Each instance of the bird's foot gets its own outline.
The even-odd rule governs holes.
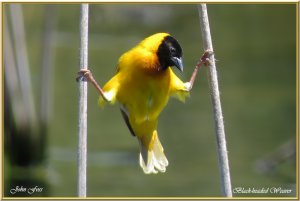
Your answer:
[[[197,64],[197,67],[200,67],[203,63],[206,67],[207,66],[210,64],[210,56],[214,54],[215,53],[211,50],[206,50],[202,56],[201,57],[201,58]]]
[[[78,75],[76,78],[77,83],[79,81],[91,81],[93,77],[93,76],[90,70],[88,69],[82,69],[77,73]]]

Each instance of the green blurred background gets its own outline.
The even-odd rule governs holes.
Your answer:
[[[291,194],[234,194],[234,196],[295,196],[296,182],[296,48],[296,3],[291,4],[208,4],[208,12],[218,72],[231,172],[232,187],[254,188],[258,189],[276,187],[292,189]],[[212,109],[207,79],[207,69],[201,68],[190,98],[183,104],[176,100],[171,100],[160,116],[158,128],[159,135],[170,163],[165,174],[145,175],[138,164],[139,147],[136,139],[131,136],[121,116],[117,106],[109,106],[102,110],[97,105],[98,94],[94,88],[89,85],[88,104],[88,150],[87,195],[96,197],[109,196],[200,196],[222,196]],[[18,127],[11,112],[12,105],[6,88],[5,95],[8,100],[5,105],[5,155],[4,162],[5,196],[29,196],[20,192],[13,195],[8,191],[15,186],[42,186],[44,191],[30,196],[76,196],[77,180],[77,151],[78,85],[75,81],[76,74],[79,69],[79,36],[80,4],[22,4],[23,17],[31,80],[33,88],[34,104],[38,114],[40,110],[40,95],[42,88],[41,68],[44,58],[45,33],[50,33],[50,60],[49,81],[50,87],[48,120],[32,130],[17,134],[24,130]],[[89,27],[89,67],[101,86],[113,76],[119,56],[144,38],[158,32],[168,32],[178,40],[183,48],[185,71],[181,74],[174,70],[184,81],[188,80],[196,63],[203,52],[197,7],[193,4],[90,4]],[[3,28],[11,30],[11,11],[7,2],[4,6],[4,19],[9,23]],[[32,132],[39,140],[27,146]],[[25,152],[30,156],[26,164],[15,162],[24,159]],[[13,136],[30,136],[24,140],[19,141]],[[9,67],[10,63],[5,63],[5,68]],[[45,30],[45,26],[50,23],[49,27]]]

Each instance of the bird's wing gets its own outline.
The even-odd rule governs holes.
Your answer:
[[[119,88],[119,81],[118,74],[117,74],[109,80],[104,86],[103,88],[104,94],[107,100],[104,100],[102,96],[99,96],[98,104],[100,107],[104,107],[105,103],[108,102],[111,104],[114,104],[116,100],[117,95]]]
[[[130,133],[134,136],[136,136],[130,124],[129,118],[128,116],[128,112],[126,108],[124,107],[126,106],[121,105],[120,110],[125,122],[127,126],[130,131]]]
[[[171,72],[170,75],[170,91],[172,96],[177,98],[178,99],[183,102],[185,101],[185,98],[189,96],[189,88],[186,83],[182,82],[175,74],[172,70]]]

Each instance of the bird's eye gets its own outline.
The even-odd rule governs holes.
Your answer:
[[[172,53],[176,53],[176,49],[172,47],[170,49],[171,54]]]

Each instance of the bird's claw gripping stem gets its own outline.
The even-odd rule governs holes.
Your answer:
[[[78,76],[76,78],[77,83],[79,81],[87,81],[91,83],[92,83],[99,93],[103,98],[104,100],[108,101],[108,100],[105,95],[103,90],[102,89],[96,81],[93,76],[91,71],[88,69],[82,69],[78,72]]]
[[[76,78],[76,80],[77,82],[82,81],[91,81],[93,78],[91,71],[88,69],[82,69],[77,73],[78,75]]]
[[[200,60],[199,61],[196,66],[199,68],[203,64],[207,66],[209,65],[210,61],[210,57],[213,53],[214,55],[213,51],[209,50],[206,50],[203,55],[202,55]]]
[[[198,71],[200,67],[204,64],[206,66],[208,66],[210,62],[210,57],[213,53],[214,52],[210,50],[206,50],[202,56],[201,57],[199,61],[196,65],[189,82],[189,90],[188,88],[189,92],[192,88]]]

